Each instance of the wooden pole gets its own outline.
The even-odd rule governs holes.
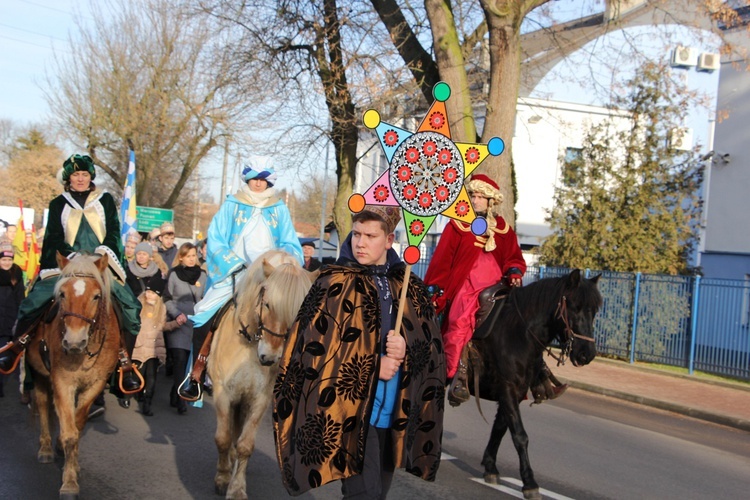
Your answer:
[[[412,264],[407,264],[405,269],[403,282],[400,296],[397,316],[395,325],[394,330],[396,334],[400,334],[401,325],[404,311],[405,307],[408,285],[411,272]]]

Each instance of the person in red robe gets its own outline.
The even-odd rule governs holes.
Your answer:
[[[495,213],[503,199],[497,183],[483,173],[472,176],[466,184],[475,212],[487,220],[487,231],[479,237],[472,233],[470,225],[456,220],[451,220],[444,230],[432,258],[424,279],[427,285],[439,287],[443,294],[434,297],[437,314],[445,313],[442,331],[447,372],[447,380],[451,380],[448,395],[449,401],[454,407],[469,399],[467,368],[460,360],[463,348],[471,340],[476,323],[475,314],[479,308],[478,295],[484,289],[505,279],[510,286],[521,286],[526,266],[516,234],[508,222]]]

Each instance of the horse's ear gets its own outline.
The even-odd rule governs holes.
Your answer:
[[[69,261],[69,260],[58,251],[56,251],[56,259],[58,266],[61,270],[66,266]]]
[[[580,269],[574,269],[568,276],[567,280],[567,284],[569,288],[576,288],[580,285],[581,276]]]
[[[100,273],[103,274],[106,270],[108,266],[109,260],[108,254],[107,253],[103,253],[100,257],[100,258],[96,260],[96,265]]]
[[[309,276],[311,281],[314,282],[316,281],[320,274],[320,269],[313,271],[305,271],[307,272]]]
[[[267,278],[271,275],[274,270],[274,266],[269,263],[267,259],[264,258],[263,262],[263,266],[264,276]]]
[[[600,273],[598,274],[589,280],[592,282],[596,285],[601,277],[603,275]]]

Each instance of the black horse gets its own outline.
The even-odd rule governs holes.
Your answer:
[[[519,406],[538,374],[542,353],[555,339],[559,341],[563,358],[568,355],[574,366],[583,366],[592,361],[597,354],[593,334],[594,317],[602,304],[602,297],[597,288],[598,276],[592,279],[582,278],[579,270],[575,270],[565,277],[544,279],[520,288],[513,289],[499,313],[494,330],[484,339],[472,341],[480,357],[479,373],[479,397],[499,402],[491,434],[482,462],[485,468],[484,478],[487,483],[499,483],[499,474],[496,464],[497,452],[505,432],[509,430],[520,461],[520,472],[525,498],[541,498],[528,457],[528,437],[522,422]],[[469,369],[469,381],[473,380],[473,372]],[[469,383],[472,394],[474,383]]]

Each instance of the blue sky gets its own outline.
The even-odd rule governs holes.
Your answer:
[[[88,1],[82,0],[3,0],[0,5],[0,70],[4,76],[0,79],[0,118],[10,119],[20,125],[24,125],[45,120],[48,113],[48,107],[40,86],[43,82],[46,68],[51,63],[55,52],[65,53],[67,45],[68,32],[74,25],[74,14],[84,8],[84,16]]]
[[[41,86],[44,82],[45,70],[51,66],[55,53],[66,56],[68,36],[75,31],[74,19],[79,18],[86,23],[95,22],[88,15],[88,0],[1,0],[0,5],[0,68],[3,76],[0,80],[0,118],[11,119],[19,126],[44,121],[49,113]],[[542,83],[535,92],[536,96],[589,104],[602,104],[591,100],[592,93],[551,74]],[[594,0],[564,0],[549,4],[564,13],[562,17],[585,15],[602,6]],[[691,69],[687,74],[691,86],[698,86],[714,93],[718,81],[717,75],[700,74]],[[611,43],[598,42],[598,52],[613,46],[623,47],[618,34],[613,34]],[[581,67],[581,61],[570,63],[561,63],[553,73],[563,74],[571,68]],[[281,174],[279,186],[295,185],[299,180],[291,173],[287,174],[288,183]],[[708,118],[703,112],[692,119],[705,124]],[[650,38],[644,29],[637,29],[638,36],[644,41]],[[217,199],[219,191],[219,181],[215,177],[212,183]],[[699,132],[699,139],[704,145],[707,139],[704,134]],[[687,38],[678,33],[675,40]],[[212,165],[211,170],[215,172],[218,166]],[[650,48],[657,53],[660,49]]]

